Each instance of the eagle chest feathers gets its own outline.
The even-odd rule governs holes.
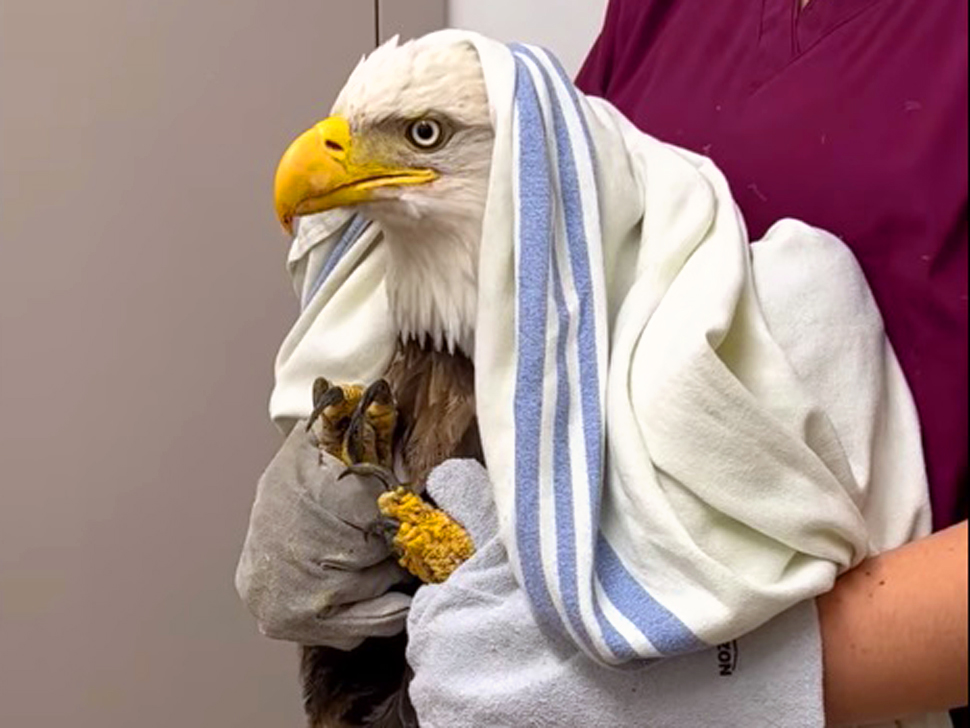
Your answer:
[[[385,376],[399,406],[400,454],[411,481],[423,484],[431,470],[446,459],[453,457],[483,459],[475,416],[474,369],[471,361],[460,352],[450,353],[440,351],[411,339],[400,343]]]

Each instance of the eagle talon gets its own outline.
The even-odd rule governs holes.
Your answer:
[[[386,380],[378,379],[364,390],[351,416],[344,439],[343,452],[343,460],[349,464],[370,462],[389,468],[393,461],[394,435],[398,417],[397,407],[390,386]]]
[[[382,494],[378,499],[378,507],[385,523],[397,523],[391,545],[400,565],[425,583],[441,583],[474,553],[474,546],[470,537],[463,527],[444,511],[431,505],[422,496],[405,486],[399,486]]]
[[[307,421],[306,427],[306,431],[310,432],[314,424],[322,415],[325,408],[337,403],[337,395],[342,395],[342,391],[336,387],[332,387],[326,378],[322,377],[318,377],[313,384],[312,399],[313,409]]]
[[[439,583],[445,581],[449,575],[474,553],[474,546],[470,537],[463,527],[443,510],[433,505],[409,484],[402,484],[393,472],[386,468],[369,463],[350,464],[337,478],[341,479],[350,474],[374,477],[381,481],[386,491],[378,497],[377,505],[381,515],[368,529],[382,535],[390,546],[401,566],[426,583]]]
[[[359,384],[333,384],[323,377],[319,377],[313,382],[312,399],[313,408],[306,424],[306,431],[311,432],[319,419],[319,445],[321,450],[339,459],[347,465],[358,463],[376,463],[389,468],[393,461],[394,436],[397,425],[398,411],[390,386],[386,380],[380,379],[365,387]]]
[[[307,421],[306,429],[309,433],[319,419],[319,444],[322,451],[347,462],[344,458],[344,443],[353,414],[364,393],[364,388],[357,384],[331,384],[324,376],[314,380],[312,396],[313,409]]]

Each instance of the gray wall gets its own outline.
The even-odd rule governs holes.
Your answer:
[[[447,5],[446,0],[377,0],[377,26],[380,43],[397,34],[404,40],[447,26],[446,17]]]
[[[271,188],[274,165],[289,139],[326,112],[338,87],[378,31],[374,3],[327,0],[44,0],[0,1],[0,727],[280,728],[301,725],[294,647],[262,638],[234,592],[232,577],[258,475],[280,441],[266,414],[273,355],[296,311],[284,268],[286,243],[273,218]]]
[[[568,73],[575,76],[601,28],[608,0],[575,0],[568,2],[561,0],[447,0],[448,25],[474,31],[508,42],[518,41],[543,45],[556,54]]]

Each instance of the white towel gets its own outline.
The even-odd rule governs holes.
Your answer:
[[[780,221],[757,247],[769,252],[753,267],[748,237],[725,180],[711,161],[639,133],[611,104],[579,94],[547,51],[524,46],[507,47],[477,35],[445,31],[474,43],[482,61],[495,129],[495,146],[483,234],[475,349],[479,423],[503,536],[514,572],[540,624],[566,636],[593,659],[608,664],[673,655],[731,641],[831,586],[836,576],[869,554],[928,533],[930,521],[916,411],[860,269],[841,241],[795,221]],[[301,220],[289,261],[304,310],[280,350],[270,414],[282,423],[307,414],[312,377],[365,380],[379,376],[395,346],[382,281],[384,257],[379,230],[342,211]],[[806,301],[786,298],[786,280],[815,279]],[[794,369],[784,351],[794,345],[814,363]],[[767,327],[763,310],[782,312],[784,325]]]

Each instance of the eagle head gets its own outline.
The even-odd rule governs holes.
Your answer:
[[[415,338],[452,351],[457,347],[471,355],[477,299],[477,269],[493,139],[487,94],[478,54],[467,38],[444,30],[400,45],[395,38],[362,59],[336,100],[331,115],[299,136],[283,154],[275,178],[275,203],[278,220],[292,235],[294,218],[339,207],[356,207],[364,216],[379,223],[384,232],[388,264],[385,280],[391,314],[403,339]]]

